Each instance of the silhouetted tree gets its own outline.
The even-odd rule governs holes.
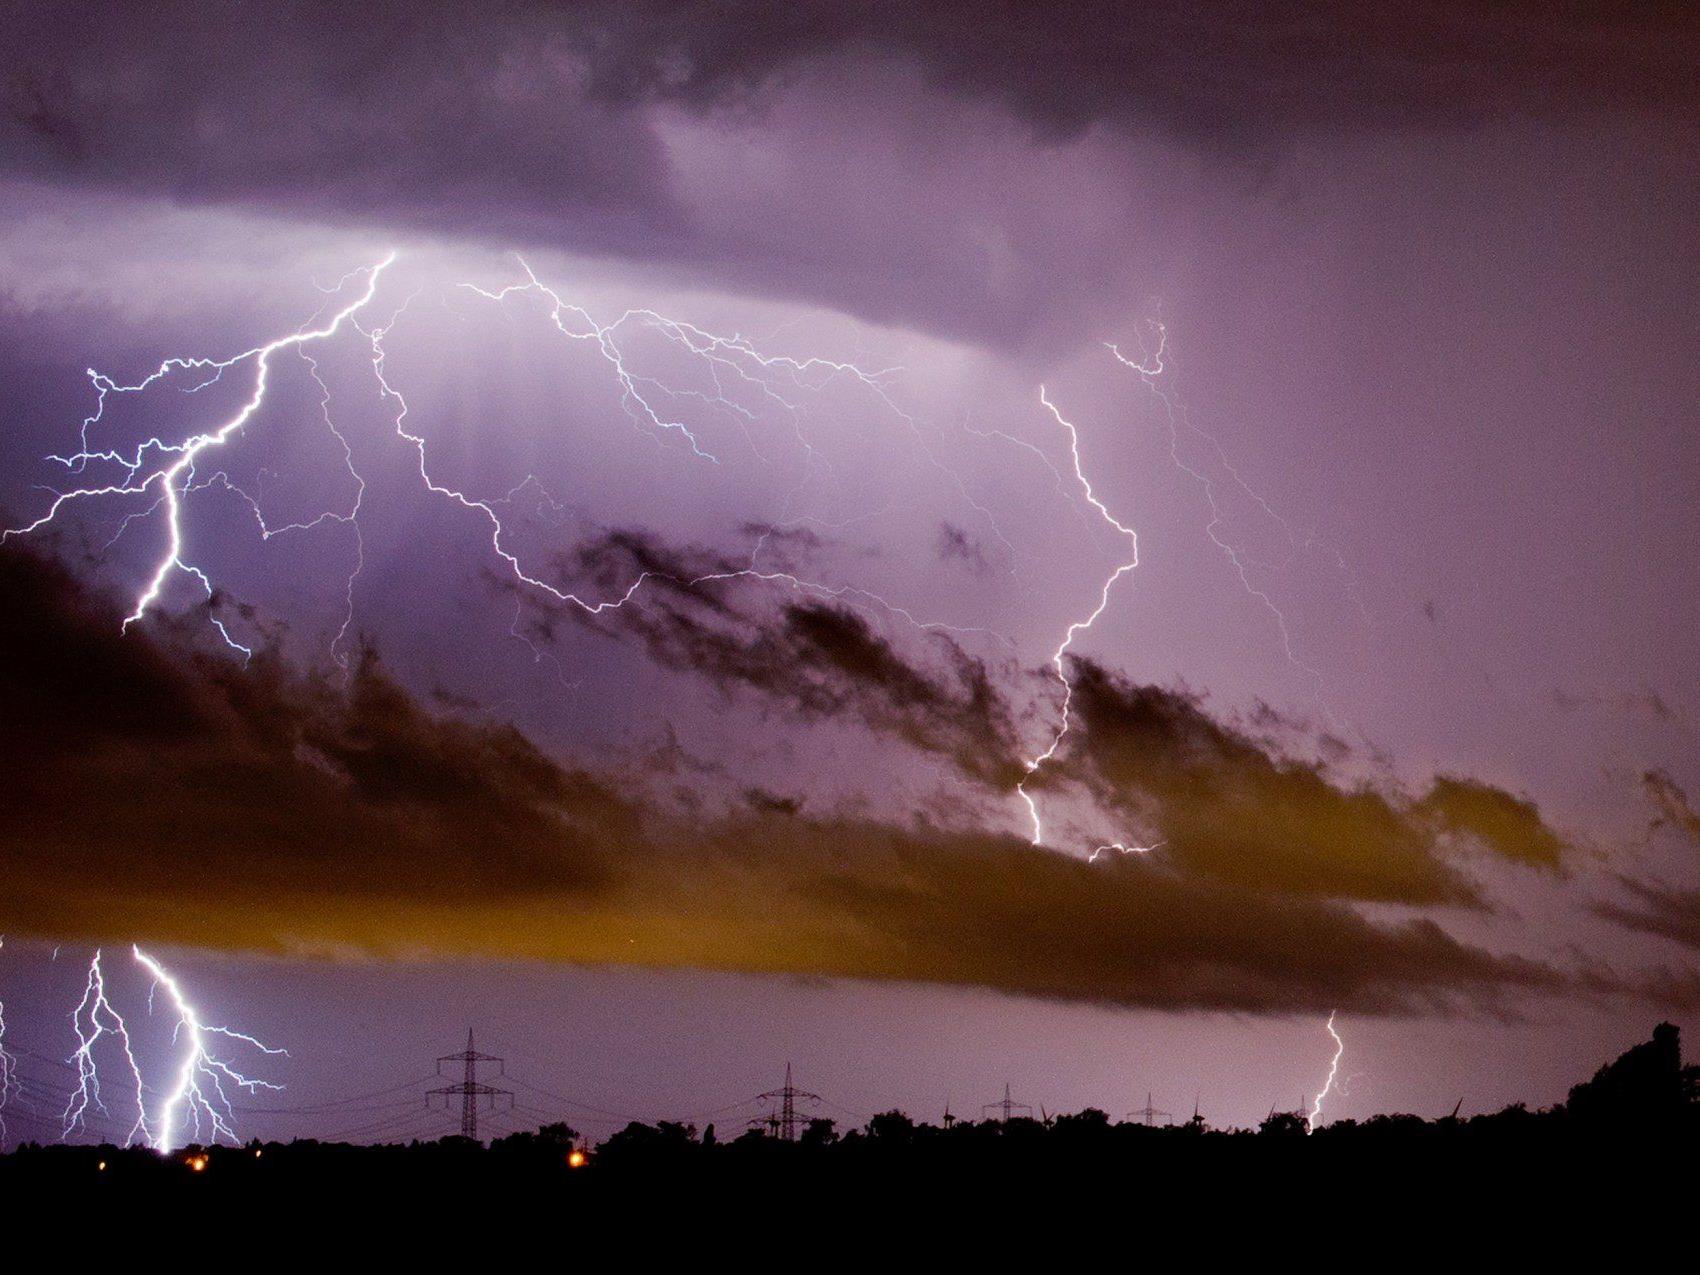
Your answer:
[[[1073,1140],[1101,1138],[1108,1135],[1111,1127],[1108,1113],[1096,1108],[1088,1108],[1076,1113],[1055,1116],[1052,1126],[1052,1132],[1062,1138]]]
[[[1592,1079],[1570,1089],[1566,1110],[1573,1121],[1593,1127],[1646,1127],[1676,1120],[1685,1102],[1685,1082],[1678,1027],[1668,1022],[1656,1025],[1651,1040],[1635,1046],[1596,1072]]]
[[[1275,1136],[1303,1136],[1307,1131],[1307,1122],[1302,1114],[1294,1112],[1276,1112],[1267,1117],[1260,1125],[1258,1131],[1260,1135]]]
[[[809,1120],[800,1138],[800,1145],[810,1148],[819,1148],[829,1146],[838,1141],[838,1135],[835,1128],[835,1121],[829,1118],[816,1117]]]
[[[653,1126],[633,1121],[606,1140],[598,1149],[598,1158],[605,1163],[615,1166],[659,1165],[677,1163],[699,1149],[694,1126],[662,1120]]]
[[[913,1120],[901,1111],[893,1110],[873,1116],[867,1125],[870,1138],[883,1145],[907,1145],[913,1141],[915,1126]]]

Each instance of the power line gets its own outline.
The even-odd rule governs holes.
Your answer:
[[[240,1114],[253,1115],[311,1115],[332,1112],[369,1099],[381,1097],[429,1083],[435,1076],[424,1076],[410,1081],[361,1094],[310,1105],[291,1107],[237,1107],[233,1109]]]
[[[460,1082],[428,1091],[426,1098],[428,1109],[432,1097],[443,1096],[446,1107],[449,1097],[458,1096],[461,1100],[461,1135],[478,1141],[479,1098],[489,1098],[489,1111],[496,1112],[496,1098],[505,1096],[512,1102],[512,1091],[493,1087],[478,1081],[477,1069],[480,1063],[495,1063],[498,1076],[504,1073],[505,1062],[502,1058],[481,1053],[475,1049],[472,1029],[468,1029],[467,1048],[459,1053],[439,1057],[437,1061],[438,1075],[444,1062],[460,1062],[463,1067],[463,1078]]]
[[[988,1111],[1001,1111],[1001,1122],[1007,1125],[1015,1112],[1020,1111],[1031,1117],[1034,1108],[1027,1104],[1014,1102],[1011,1097],[1010,1084],[1006,1082],[1002,1100],[982,1105],[982,1114]]]
[[[1166,1125],[1172,1123],[1173,1119],[1172,1113],[1154,1108],[1152,1101],[1152,1096],[1148,1091],[1147,1102],[1143,1108],[1128,1113],[1126,1118],[1131,1121],[1137,1121],[1149,1127],[1161,1122]]]
[[[749,1122],[758,1127],[765,1125],[772,1135],[788,1142],[796,1141],[799,1118],[796,1111],[796,1100],[800,1098],[818,1105],[824,1100],[818,1095],[794,1088],[792,1074],[792,1065],[787,1062],[784,1085],[779,1089],[757,1095],[757,1101],[778,1101],[779,1108]]]

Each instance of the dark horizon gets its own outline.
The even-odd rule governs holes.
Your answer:
[[[1496,1111],[1462,1114],[1463,1098],[1445,1115],[1381,1112],[1364,1119],[1329,1120],[1315,1108],[1272,1109],[1251,1128],[1214,1125],[1198,1105],[1185,1117],[1147,1105],[1118,1118],[1100,1107],[1055,1112],[1019,1100],[1006,1083],[1002,1099],[927,1119],[896,1108],[871,1114],[857,1113],[795,1084],[789,1063],[782,1086],[736,1103],[678,1119],[629,1117],[608,1135],[585,1134],[570,1123],[597,1111],[506,1073],[505,1059],[479,1051],[470,1028],[465,1049],[436,1060],[452,1065],[432,1078],[349,1097],[315,1108],[238,1108],[245,1115],[312,1116],[358,1121],[337,1136],[309,1135],[226,1144],[215,1137],[185,1142],[164,1158],[194,1174],[204,1172],[227,1144],[238,1159],[266,1152],[291,1151],[310,1155],[317,1148],[487,1150],[496,1155],[512,1154],[538,1173],[611,1164],[642,1179],[683,1157],[721,1148],[792,1144],[817,1152],[863,1140],[904,1151],[920,1140],[957,1137],[964,1162],[1001,1155],[982,1135],[1031,1142],[1043,1133],[1056,1136],[1058,1150],[1109,1149],[1101,1140],[1111,1133],[1218,1138],[1323,1136],[1325,1143],[1362,1136],[1380,1139],[1461,1138],[1510,1149],[1557,1148],[1599,1138],[1668,1140],[1681,1146],[1690,1143],[1700,1122],[1700,1065],[1683,1063],[1679,1027],[1663,1022],[1644,1040],[1570,1087],[1563,1101],[1533,1109],[1520,1100]],[[111,1171],[111,1154],[135,1145],[119,1138],[81,1145],[80,1170]],[[59,1140],[26,1138],[14,1150],[13,1165],[24,1165]],[[432,1135],[418,1131],[421,1110],[459,1129]],[[147,1178],[149,1157],[132,1158],[130,1170]]]

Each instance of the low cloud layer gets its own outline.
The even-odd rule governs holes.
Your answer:
[[[1633,901],[1629,906],[1613,903],[1602,903],[1595,907],[1598,914],[1633,931],[1663,938],[1688,948],[1700,950],[1700,891],[1641,881],[1627,876],[1619,876],[1619,884]]]
[[[576,605],[555,605],[534,590],[519,588],[516,595],[525,605],[528,641],[548,644],[562,635],[562,625],[584,626],[639,643],[656,664],[703,680],[726,694],[748,693],[781,705],[798,720],[853,719],[872,730],[947,760],[958,773],[993,791],[1011,791],[1023,774],[1015,711],[996,683],[999,672],[940,631],[926,632],[915,653],[898,647],[881,625],[913,628],[859,590],[826,591],[791,584],[789,550],[813,548],[815,537],[776,546],[770,529],[762,528],[779,563],[762,567],[768,580],[750,580],[747,564],[703,548],[670,546],[638,530],[611,531],[589,539],[557,563],[562,582],[577,588],[589,581],[606,596],[619,596],[641,575],[647,583],[632,605],[592,615]],[[513,582],[496,579],[498,587],[514,591]]]
[[[1373,923],[1325,893],[1375,893],[1361,886],[1309,888],[1304,856],[1254,870],[1228,870],[1234,842],[1213,850],[1177,815],[1178,855],[1091,863],[983,832],[805,816],[781,801],[700,823],[629,796],[641,785],[573,769],[544,755],[514,730],[439,716],[398,686],[370,653],[342,687],[258,657],[246,670],[222,654],[195,654],[154,621],[121,637],[115,614],[54,564],[10,550],[0,556],[0,710],[5,714],[9,799],[0,818],[0,924],[13,933],[183,941],[236,949],[441,955],[467,954],[935,982],[1106,1004],[1267,1012],[1331,1008],[1388,1013],[1509,1005],[1530,992],[1561,992],[1572,984],[1557,969],[1461,943],[1430,920]],[[1162,756],[1176,747],[1150,719],[1127,726],[1114,756],[1133,765],[1135,728],[1152,742],[1161,791],[1203,785],[1213,766],[1241,784],[1248,764],[1232,734],[1210,730],[1195,703],[1171,699],[1161,711],[1199,714],[1181,735],[1197,764]],[[1285,779],[1265,769],[1261,783],[1297,783],[1319,807],[1276,811],[1277,831],[1302,838],[1299,816],[1339,820],[1338,833],[1380,827],[1392,816],[1351,795],[1319,798],[1320,777]],[[1383,836],[1407,893],[1446,899],[1459,893],[1400,832]],[[1092,731],[1102,732],[1109,699],[1130,692],[1099,673],[1086,684]],[[1349,859],[1320,876],[1349,883],[1374,875]],[[886,684],[881,661],[856,658],[856,678]]]
[[[1136,684],[1089,660],[1073,660],[1071,726],[1056,757],[1026,785],[1043,800],[1079,789],[1128,828],[1162,845],[1162,859],[1192,877],[1295,896],[1389,903],[1482,905],[1481,895],[1458,865],[1472,853],[1549,873],[1561,872],[1567,846],[1531,801],[1469,777],[1442,776],[1417,797],[1388,784],[1341,781],[1320,761],[1285,754],[1271,741],[1211,716],[1200,698],[1184,690]],[[670,547],[637,531],[595,536],[558,564],[563,584],[618,595],[641,573],[650,582],[630,606],[594,615],[529,594],[529,641],[546,644],[562,637],[562,624],[585,625],[641,644],[656,663],[704,681],[727,696],[751,695],[799,720],[846,719],[947,764],[990,797],[1010,797],[1054,727],[1053,681],[971,655],[949,634],[935,631],[898,643],[912,629],[872,605],[859,609],[803,591],[774,608],[768,584],[752,589],[736,563],[703,549]],[[1016,707],[1039,690],[1039,721]]]

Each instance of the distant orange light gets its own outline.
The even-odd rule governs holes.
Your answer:
[[[97,1166],[98,1170],[104,1172],[107,1168],[107,1164],[104,1160],[99,1162]]]
[[[207,1166],[208,1161],[206,1156],[198,1156],[190,1159],[188,1162],[189,1167],[196,1172],[203,1172]]]
[[[587,1161],[587,1157],[583,1151],[574,1149],[567,1157],[567,1162],[569,1166],[576,1169],[584,1166]]]
[[[255,1158],[260,1158],[263,1154],[263,1150],[258,1148],[257,1147],[254,1153]]]

